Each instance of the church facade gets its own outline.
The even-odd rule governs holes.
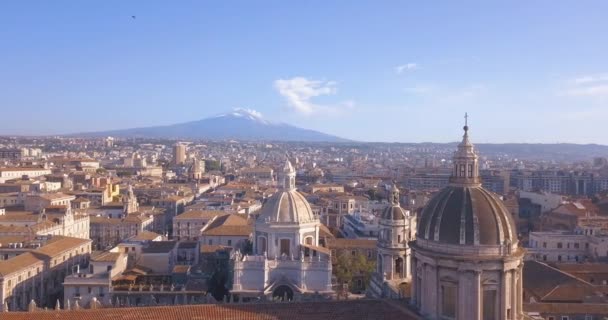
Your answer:
[[[332,276],[331,253],[325,248],[319,246],[319,234],[320,222],[314,214],[307,200],[295,189],[295,171],[290,162],[286,162],[280,177],[282,184],[281,190],[268,199],[262,208],[260,215],[255,223],[253,235],[254,241],[252,255],[243,255],[237,252],[234,256],[234,268],[232,293],[244,298],[258,298],[280,300],[292,300],[314,295],[327,296],[333,293],[331,280]]]

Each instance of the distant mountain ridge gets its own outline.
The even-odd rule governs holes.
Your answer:
[[[97,137],[104,136],[146,138],[190,139],[225,140],[266,141],[291,141],[314,142],[346,142],[350,140],[327,134],[318,131],[301,128],[287,124],[270,122],[264,119],[260,113],[254,110],[237,108],[228,113],[221,114],[200,120],[170,125],[95,132],[71,134],[71,136]]]

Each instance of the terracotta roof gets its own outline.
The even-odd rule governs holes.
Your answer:
[[[550,302],[582,302],[586,297],[595,295],[595,290],[591,284],[543,263],[532,260],[524,262],[523,274],[524,280],[524,291],[528,294],[534,297],[537,301]]]
[[[27,252],[7,260],[0,261],[0,276],[5,276],[15,272],[21,271],[21,269],[34,265],[38,263],[43,263],[43,260],[42,260],[30,252]]]
[[[34,252],[42,254],[52,257],[66,251],[71,250],[87,243],[91,243],[93,240],[79,238],[60,236],[53,236],[46,245],[43,246]]]
[[[168,306],[158,307],[120,308],[111,308],[88,310],[68,311],[24,312],[15,312],[3,313],[2,320],[88,320],[107,319],[124,320],[128,319],[159,320],[173,319],[188,320],[219,320],[223,319],[248,320],[280,320],[284,319],[295,320],[352,320],[375,319],[391,319],[410,320],[418,319],[404,308],[396,306],[396,304],[381,300],[350,300],[342,301],[291,303],[226,304]]]
[[[203,235],[229,235],[246,236],[250,235],[252,231],[252,227],[249,225],[248,220],[242,217],[235,214],[226,214],[228,215],[219,216],[208,225],[202,232]]]
[[[356,248],[376,249],[377,244],[377,240],[359,239],[333,238],[335,239],[328,239],[327,247],[330,249]]]
[[[174,218],[178,220],[183,219],[211,219],[217,216],[226,214],[226,212],[217,210],[194,210],[192,211],[188,211],[181,214]]]
[[[141,241],[146,240],[153,240],[159,237],[161,237],[163,236],[159,234],[154,232],[148,231],[141,231],[139,234],[131,238],[130,240],[137,240]]]
[[[94,262],[113,262],[117,261],[122,254],[117,252],[98,252],[96,253],[91,255],[91,259],[90,260]]]

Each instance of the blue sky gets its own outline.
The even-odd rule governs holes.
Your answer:
[[[200,119],[236,108],[256,109],[267,118],[362,141],[442,142],[459,140],[464,112],[470,113],[471,133],[475,142],[564,142],[608,144],[608,135],[604,129],[608,120],[608,25],[606,1],[185,1],[24,1],[0,1],[0,115],[0,134],[49,134],[167,124]]]

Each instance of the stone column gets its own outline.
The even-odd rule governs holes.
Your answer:
[[[473,295],[471,303],[472,316],[471,319],[474,320],[481,320],[482,293],[483,295],[481,284],[481,274],[482,274],[481,270],[473,270],[473,279],[472,283],[473,287]]]
[[[507,287],[508,289],[507,281],[507,277],[508,271],[502,271],[501,275],[500,290],[500,308],[501,308],[499,312],[501,320],[502,319],[507,319],[507,310],[509,306],[509,298],[507,295]]]
[[[422,280],[419,285],[420,285],[420,294],[418,298],[418,303],[420,310],[420,311],[423,315],[427,313],[427,308],[428,302],[427,297],[428,287],[428,283],[427,264],[423,262],[421,265],[420,273],[420,277]]]
[[[517,292],[516,301],[513,303],[517,304],[517,308],[518,312],[515,319],[519,319],[520,314],[524,313],[523,312],[523,274],[522,270],[523,265],[521,263],[517,269]]]
[[[511,272],[511,320],[518,320],[517,315],[519,311],[518,307],[518,295],[517,274],[517,269],[512,269]]]
[[[419,285],[417,280],[417,263],[415,257],[411,257],[412,274],[411,291],[411,299],[410,301],[412,306],[417,306],[418,297],[417,296],[417,286]]]
[[[404,259],[405,271],[404,276],[407,280],[407,278],[411,279],[412,273],[412,267],[410,250],[408,249],[406,249],[403,259]]]

